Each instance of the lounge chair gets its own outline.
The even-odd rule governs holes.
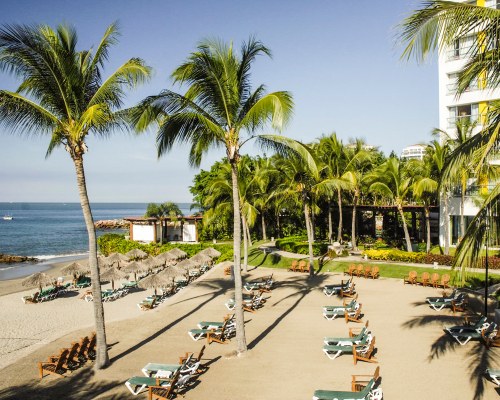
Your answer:
[[[488,348],[491,347],[500,347],[500,330],[498,330],[496,334],[497,335],[491,335],[487,337],[483,337],[485,344]]]
[[[465,317],[465,323],[462,325],[454,326],[446,328],[444,330],[449,331],[455,333],[467,332],[471,332],[483,329],[483,324],[488,323],[487,321],[487,317],[482,316],[474,323],[470,322],[468,317]]]
[[[435,288],[437,288],[439,283],[440,275],[437,273],[433,273],[431,276],[431,280],[430,284]]]
[[[475,330],[466,330],[468,329],[460,330],[453,330],[449,328],[443,329],[448,333],[462,346],[466,344],[471,340],[478,340],[492,336],[496,335],[498,330],[498,326],[494,323],[485,322],[483,325]]]
[[[215,342],[223,344],[227,344],[236,333],[236,328],[235,323],[228,323],[220,330],[213,330],[208,332],[206,336],[207,338],[207,343],[210,344],[213,342]]]
[[[125,383],[125,385],[130,392],[134,395],[137,395],[147,388],[148,390],[150,386],[155,386],[164,388],[167,387],[173,387],[177,380],[179,376],[179,371],[174,374],[169,371],[162,371],[157,371],[157,373],[154,377],[150,377],[136,376],[129,378]]]
[[[380,270],[378,266],[374,266],[370,274],[369,278],[376,279],[378,278],[380,274]]]
[[[234,326],[234,322],[233,320],[230,324],[229,321],[225,321],[222,327],[221,328],[201,329],[192,329],[188,331],[188,335],[195,341],[197,341],[203,338],[207,337],[208,333],[212,333],[224,331],[229,324]]]
[[[340,297],[354,297],[355,293],[356,295],[355,284],[351,281],[349,285],[346,286],[348,287],[342,287],[339,292]]]
[[[155,297],[150,301],[144,301],[140,303],[137,304],[137,305],[142,311],[149,310],[153,309],[156,305],[157,301],[157,298]]]
[[[440,282],[437,286],[437,287],[441,287],[444,289],[449,288],[450,276],[449,274],[443,274]]]
[[[308,262],[304,260],[303,260],[299,262],[299,268],[300,272],[309,273],[309,269],[310,267]],[[313,269],[314,271],[314,268]]]
[[[451,300],[451,308],[453,313],[458,312],[464,312],[467,310],[468,304],[468,298],[465,293],[464,293],[455,300]]]
[[[372,378],[375,382],[375,384],[377,384],[379,380],[380,376],[380,368],[378,365],[375,370],[373,375],[360,375],[356,374],[351,376],[351,390],[355,392],[358,392],[363,390],[368,384]]]
[[[367,278],[370,276],[371,272],[371,267],[372,266],[368,265],[366,267],[365,265],[364,272],[364,277]]]
[[[95,347],[96,345],[96,334],[94,331],[89,340],[89,344],[83,352],[84,357],[88,360],[93,360],[95,359],[96,351]]]
[[[55,357],[56,361],[54,362],[50,361],[51,357],[49,357],[49,361],[45,362],[38,362],[38,365],[40,378],[44,378],[44,372],[62,377],[66,370],[64,366],[66,363],[68,357],[69,351],[68,349],[62,349],[59,355]]]
[[[28,303],[33,304],[38,302],[38,299],[40,292],[35,292],[34,294],[26,296],[23,296],[22,299],[23,303],[27,304]]]
[[[315,400],[376,400],[382,400],[382,389],[379,387],[375,388],[375,379],[371,378],[363,390],[358,392],[339,391],[321,390],[317,390],[315,391],[312,399]]]
[[[146,364],[141,370],[146,377],[152,377],[157,374],[157,372],[161,370],[170,372],[172,375],[181,369],[182,367],[191,363],[193,356],[191,353],[181,363],[177,364],[151,363]]]
[[[196,372],[197,374],[201,373],[206,369],[206,365],[201,363],[203,362],[202,361],[206,345],[203,345],[201,349],[198,353],[198,354],[186,352],[184,356],[179,357],[179,362],[186,365],[187,366],[192,366],[198,364],[198,368]]]
[[[346,342],[337,342],[341,344],[331,345],[323,345],[323,352],[327,355],[329,359],[333,360],[342,354],[352,354],[355,348],[355,344],[351,342],[352,343]],[[356,346],[368,346],[373,339],[370,334],[365,334]]]
[[[352,276],[350,279],[344,282],[343,279],[340,284],[325,285],[323,289],[323,293],[329,297],[335,294],[339,294],[342,289],[346,290],[350,287],[348,286],[354,285],[353,283]]]
[[[451,307],[451,302],[454,300],[459,300],[461,293],[459,292],[455,289],[449,296],[445,295],[441,297],[428,297],[427,296],[426,301],[434,310],[439,311],[445,307]]]
[[[323,315],[326,319],[331,320],[335,319],[337,317],[344,317],[345,313],[351,311],[355,311],[359,307],[359,303],[357,301],[357,296],[348,303],[344,300],[343,306],[323,306]]]
[[[500,369],[487,369],[485,372],[488,377],[495,383],[500,386]]]
[[[175,391],[180,387],[184,387],[188,382],[191,378],[191,375],[186,375],[182,377],[178,375],[173,378],[173,379],[170,385],[166,387],[164,386],[153,385],[148,387],[148,400],[166,400],[175,397]]]
[[[361,264],[360,263],[357,267],[355,272],[354,272],[357,277],[362,277],[360,276],[364,275],[364,266]]]
[[[222,327],[227,320],[231,321],[233,320],[235,315],[233,314],[228,314],[224,317],[222,322],[210,321],[202,321],[198,323],[198,328],[203,329],[213,329],[222,328]]]
[[[369,333],[368,327],[369,321],[366,321],[365,325],[358,333],[353,333],[360,328],[349,328],[349,337],[324,337],[323,341],[325,345],[330,345],[351,344],[356,344],[360,342],[363,338],[363,337]]]
[[[415,271],[410,271],[408,275],[409,276],[407,276],[403,278],[403,282],[404,284],[408,284],[415,285],[417,282],[417,272]]]
[[[72,370],[77,368],[80,364],[80,363],[76,357],[78,353],[79,346],[80,346],[79,342],[73,342],[69,348],[67,349],[68,353],[66,357],[66,361],[63,366],[63,369],[68,370]],[[53,363],[57,362],[60,356],[52,356],[47,360]]]

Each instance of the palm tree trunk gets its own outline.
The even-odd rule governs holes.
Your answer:
[[[449,255],[450,249],[450,234],[449,229],[450,223],[448,209],[448,193],[446,189],[445,190],[443,194],[444,202],[443,206],[444,220],[444,253],[445,255]]]
[[[332,220],[332,216],[331,199],[328,199],[328,242],[331,244],[333,241],[333,231]]]
[[[353,250],[357,250],[356,235],[356,222],[357,202],[358,196],[357,192],[355,192],[353,200],[352,221],[351,234],[351,238],[352,246]]]
[[[339,188],[337,191],[338,195],[338,199],[337,199],[339,211],[338,234],[337,232],[337,240],[340,244],[342,241],[342,231],[343,227],[342,210],[342,204],[341,191]]]
[[[244,255],[243,268],[244,272],[248,272],[248,235],[246,227],[246,221],[244,216],[242,215],[241,219],[242,223],[243,231],[243,241]]]
[[[459,240],[464,237],[465,231],[465,215],[464,217],[465,200],[466,182],[462,177],[461,199],[460,208],[460,233]]]
[[[234,263],[235,304],[236,338],[236,351],[238,355],[243,355],[247,352],[247,347],[244,323],[244,312],[242,302],[242,292],[241,261],[241,221],[238,186],[238,174],[236,161],[234,159],[230,159],[231,167],[232,186],[233,194],[233,210],[234,214],[233,223],[233,241]]]
[[[314,271],[314,263],[313,246],[312,229],[310,215],[309,207],[307,201],[305,201],[304,204],[304,212],[306,225],[306,229],[308,238],[309,256],[309,275],[313,277]]]
[[[261,219],[262,226],[262,230],[263,240],[266,241],[267,241],[267,237],[266,226],[265,219],[264,210],[262,210]]]
[[[249,246],[252,246],[251,234],[250,233],[249,225],[246,221],[246,218],[245,220],[244,229],[246,229],[247,238],[247,242]]]
[[[424,207],[425,211],[426,229],[427,243],[426,248],[426,252],[429,253],[431,248],[431,243],[430,224],[430,214],[429,207],[426,203]]]
[[[88,234],[89,246],[89,266],[91,274],[94,316],[95,320],[96,338],[96,357],[94,365],[95,369],[102,369],[109,365],[109,358],[107,350],[104,311],[101,292],[99,268],[97,258],[97,245],[95,229],[87,192],[83,160],[82,156],[73,158],[76,172],[77,182],[83,215]]]
[[[408,229],[404,215],[403,208],[400,204],[397,204],[397,208],[399,212],[402,219],[404,232],[405,236],[406,243],[408,252],[412,252],[411,240],[409,234]]]

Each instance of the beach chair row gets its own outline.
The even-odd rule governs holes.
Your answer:
[[[343,271],[344,275],[348,275],[352,277],[354,276],[375,279],[379,278],[380,274],[380,270],[378,266],[364,265],[360,264],[356,265],[351,263],[348,268]]]
[[[62,294],[67,292],[71,287],[72,283],[67,283],[66,285],[56,286],[52,286],[40,291],[34,293],[31,295],[21,297],[23,303],[28,304],[42,303],[43,302],[53,300],[58,296]]]
[[[302,272],[309,273],[309,265],[307,261],[306,260],[302,260],[298,261],[299,260],[293,260],[289,268],[288,267],[288,271],[295,272]]]
[[[405,284],[427,286],[431,286],[435,288],[441,288],[445,289],[450,287],[450,274],[445,274],[441,275],[436,273],[423,272],[419,278],[417,271],[410,271],[408,275],[403,277],[403,283]]]
[[[142,392],[147,391],[149,400],[158,399],[162,400],[170,399],[185,392],[194,384],[197,377],[207,370],[207,365],[203,361],[203,357],[205,346],[203,346],[198,354],[186,352],[184,355],[180,357],[178,362],[170,363],[147,363],[141,370],[144,376],[135,376],[130,378],[125,382],[125,386],[133,395],[137,395]]]
[[[105,289],[101,291],[101,297],[103,302],[108,302],[116,300],[126,295],[129,291],[129,289],[125,287],[121,287],[123,288],[115,289]],[[80,297],[83,299],[88,302],[90,302],[94,300],[93,294],[92,291],[87,291]]]
[[[87,361],[96,359],[95,358],[96,335],[94,331],[90,336],[86,336],[80,339],[80,341],[71,343],[70,347],[61,349],[59,353],[60,354],[49,356],[47,361],[38,362],[39,375],[41,380],[46,374],[52,374],[58,376],[63,377],[65,372],[74,370],[84,365]]]

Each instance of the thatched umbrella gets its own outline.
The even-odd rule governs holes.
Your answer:
[[[146,252],[136,248],[131,250],[125,254],[130,260],[134,260],[143,259],[149,256],[148,255]]]
[[[209,247],[199,252],[198,254],[206,254],[212,258],[216,258],[220,257],[222,253],[215,249],[211,247]]]
[[[119,266],[121,265],[119,264],[125,262],[129,261],[129,258],[123,254],[119,253],[112,253],[112,254],[107,257],[106,257],[105,261],[107,264],[108,265],[114,265],[115,263]]]
[[[140,263],[143,267],[144,270],[151,270],[157,266],[159,262],[152,257],[150,257],[141,261],[140,262]]]
[[[168,277],[159,273],[158,274],[154,274],[150,275],[139,281],[138,286],[146,289],[153,288],[155,296],[156,296],[158,287],[162,287],[166,286],[172,282],[169,282]]]
[[[177,259],[181,259],[187,257],[187,253],[177,248],[175,248],[171,250],[167,253],[173,254]]]
[[[145,269],[142,263],[135,261],[131,261],[133,262],[128,263],[123,266],[122,265],[121,271],[127,272],[130,273],[134,273],[134,281],[137,281],[137,273],[140,272],[144,271]]]
[[[208,263],[212,263],[212,258],[207,254],[205,254],[201,252],[198,253],[189,259],[190,260],[202,264]]]
[[[54,278],[42,272],[38,272],[29,276],[22,281],[22,285],[28,287],[38,287],[40,294],[42,291],[42,287],[48,285],[53,284],[54,280]]]
[[[176,267],[185,269],[186,270],[196,267],[200,265],[198,261],[190,259],[186,259],[176,264]]]
[[[116,280],[123,279],[128,275],[115,267],[111,267],[103,272],[100,277],[101,282],[102,281],[111,281],[112,285],[112,289],[114,290],[114,281]]]
[[[88,273],[89,271],[90,270],[88,266],[83,265],[77,262],[74,262],[69,264],[61,269],[61,273],[65,275],[72,275],[76,280],[76,276],[82,274]]]
[[[185,278],[186,276],[186,270],[175,265],[176,266],[172,266],[168,267],[157,275],[165,276],[167,279],[169,278],[173,280],[177,277],[181,276]]]
[[[175,261],[179,258],[176,255],[169,252],[163,252],[165,253],[160,253],[159,255],[154,258],[164,261],[162,262]]]

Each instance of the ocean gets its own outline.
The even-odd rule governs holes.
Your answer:
[[[0,203],[0,245],[0,253],[35,257],[43,261],[43,264],[71,259],[88,253],[88,240],[80,203]],[[93,203],[91,205],[94,221],[145,215],[147,203]],[[0,264],[0,280],[13,278],[20,274],[19,268],[30,266],[25,264]],[[178,203],[179,207],[184,215],[189,215],[193,213],[190,209],[191,203]],[[103,234],[117,231],[103,230],[97,230],[98,237]],[[11,215],[13,220],[3,220],[3,215]],[[21,274],[26,276],[26,270]]]

